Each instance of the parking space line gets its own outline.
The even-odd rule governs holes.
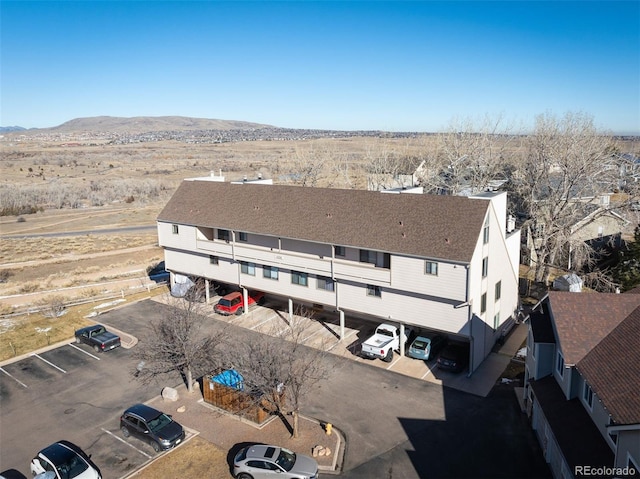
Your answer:
[[[1,371],[11,378],[13,379],[25,388],[28,388],[28,386],[13,376],[1,367],[0,366],[0,371]]]
[[[98,357],[88,352],[87,352],[71,343],[68,344],[68,345],[73,348],[87,355],[92,357],[97,360],[98,360],[102,359]]]
[[[266,319],[261,321],[250,327],[251,330],[254,330],[260,326],[268,322],[269,322],[278,317],[278,315],[277,314],[273,314],[275,315],[269,317]]]
[[[400,362],[401,356],[397,355],[399,356],[390,364],[385,368],[388,370],[394,366],[399,360]]]
[[[63,369],[59,367],[35,353],[33,353],[31,354],[32,358],[34,356],[53,367],[66,374],[67,372]]]
[[[421,379],[425,379],[431,372],[431,370],[427,364],[427,371],[422,377],[421,375]]]
[[[149,459],[151,459],[152,456],[139,449],[123,439],[109,431],[103,428],[100,429],[114,438],[130,447]]]

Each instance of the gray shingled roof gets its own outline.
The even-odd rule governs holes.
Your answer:
[[[195,226],[211,227],[346,246],[351,246],[369,249],[465,263],[470,261],[482,228],[489,201],[464,197],[409,194],[394,194],[356,190],[349,190],[273,185],[239,184],[203,181],[183,181],[158,217],[158,221]]]

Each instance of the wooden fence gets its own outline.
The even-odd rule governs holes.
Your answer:
[[[261,424],[268,419],[271,414],[268,402],[254,396],[247,392],[221,384],[213,380],[211,376],[203,378],[203,397],[204,401],[224,410],[232,413],[257,424]]]

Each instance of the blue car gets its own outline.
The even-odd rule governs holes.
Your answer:
[[[415,338],[409,347],[407,353],[408,356],[416,359],[427,360],[435,356],[440,349],[446,344],[447,340],[445,336],[438,334],[428,334],[424,335],[420,335]]]

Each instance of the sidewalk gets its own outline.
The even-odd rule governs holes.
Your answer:
[[[341,470],[345,447],[345,441],[341,433],[334,426],[331,435],[327,435],[323,426],[319,421],[300,415],[299,424],[300,438],[293,439],[289,430],[278,417],[273,417],[260,427],[221,410],[205,402],[199,389],[190,394],[184,385],[178,388],[179,399],[175,401],[164,400],[160,395],[147,403],[152,406],[173,415],[176,421],[226,452],[230,451],[237,445],[245,443],[260,443],[277,445],[312,457],[314,447],[321,446],[331,449],[329,455],[318,456],[314,458],[318,463],[320,471],[324,473],[337,473]]]

